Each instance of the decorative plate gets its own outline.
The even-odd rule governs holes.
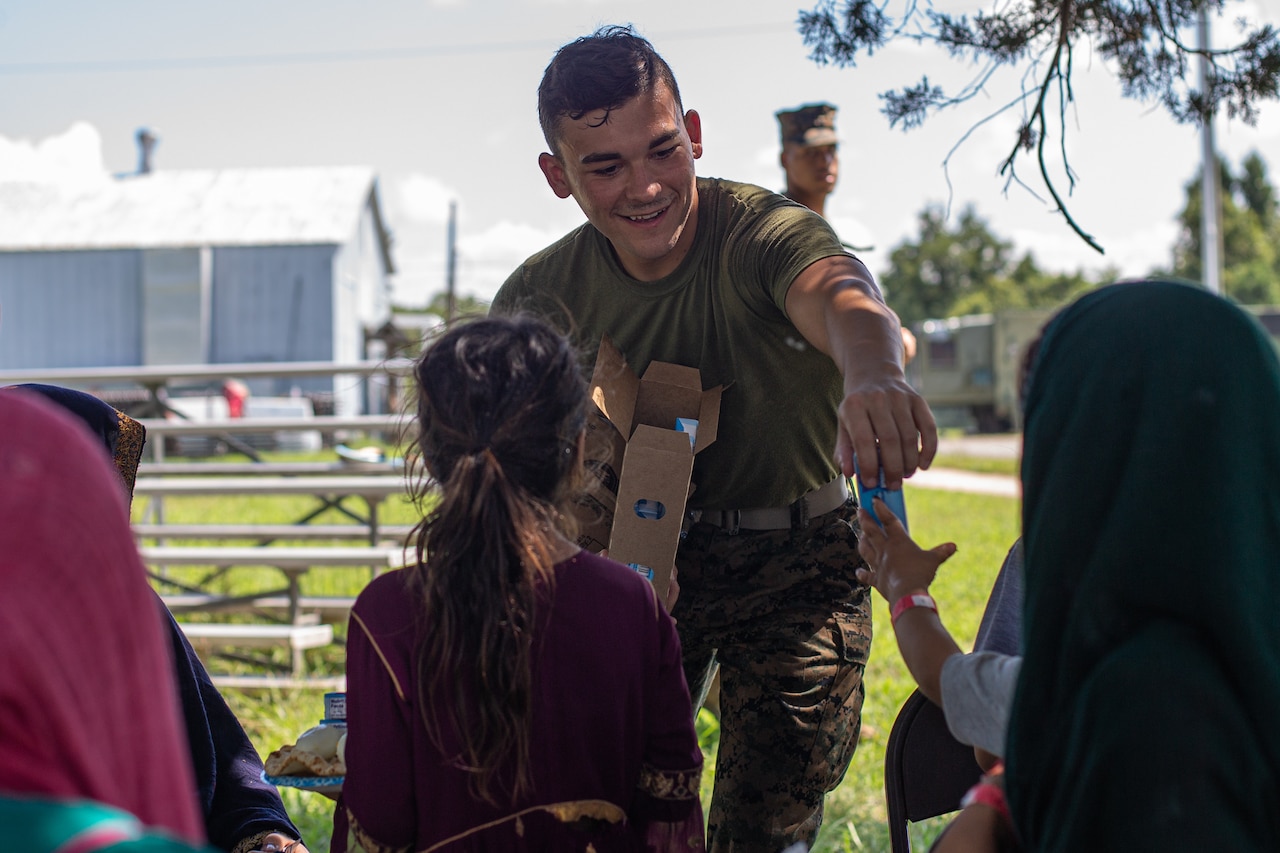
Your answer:
[[[289,787],[314,791],[318,793],[335,795],[341,792],[344,776],[272,776],[263,771],[261,777],[265,782],[280,787]]]

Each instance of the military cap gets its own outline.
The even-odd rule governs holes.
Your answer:
[[[782,110],[775,114],[780,126],[782,143],[793,143],[803,146],[820,146],[836,144],[835,119],[837,108],[829,103],[811,103],[789,110]]]

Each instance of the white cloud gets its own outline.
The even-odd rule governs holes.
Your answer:
[[[1065,227],[1057,232],[1039,231],[1027,228],[1015,229],[1010,234],[1018,254],[1028,251],[1034,256],[1038,266],[1046,271],[1096,273],[1106,269],[1117,269],[1122,277],[1142,277],[1158,267],[1168,267],[1172,261],[1172,248],[1178,236],[1178,226],[1174,221],[1152,223],[1105,239],[1106,255],[1101,255],[1087,248],[1080,238]]]
[[[65,132],[34,142],[24,139],[13,140],[0,136],[0,182],[19,182],[54,184],[66,189],[76,189],[100,185],[109,180],[110,176],[104,164],[101,135],[95,126],[84,121],[76,121]]]
[[[862,219],[856,216],[839,214],[829,211],[827,218],[832,227],[844,242],[865,252],[869,252],[875,249],[887,249],[887,246],[878,246],[874,231],[864,223]],[[872,259],[864,257],[864,262],[870,264]]]
[[[516,267],[532,254],[544,248],[564,235],[573,226],[563,227],[552,226],[540,227],[505,220],[482,232],[460,238],[458,246],[458,263],[457,288],[459,293],[470,295],[483,300],[491,300],[501,285]]]
[[[458,295],[489,301],[513,270],[528,257],[561,237],[576,224],[571,222],[540,227],[504,220],[483,231],[471,233],[466,226],[466,215],[462,212],[456,249],[455,288]],[[398,269],[395,284],[395,301],[407,305],[424,304],[446,288],[447,251],[443,228],[405,230],[398,233],[396,258]]]
[[[486,255],[498,253],[514,253],[521,260],[541,249],[563,236],[568,230],[557,226],[538,227],[523,223],[504,220],[499,222],[487,230],[473,236],[465,237],[460,241],[460,251],[473,255]]]
[[[1261,105],[1258,111],[1256,125],[1251,127],[1240,121],[1227,121],[1221,118],[1216,121],[1214,127],[1214,137],[1215,145],[1220,155],[1225,157],[1235,166],[1247,155],[1252,152],[1258,152],[1265,157],[1275,150],[1276,143],[1280,141],[1280,105],[1274,100]]]
[[[425,223],[442,224],[448,222],[449,212],[449,203],[458,197],[458,193],[434,177],[415,172],[399,181],[395,190],[395,208],[397,213],[412,221]]]
[[[749,162],[754,166],[762,170],[771,170],[781,175],[782,170],[779,158],[781,145],[772,143],[767,146],[761,146],[756,148]],[[844,153],[843,146],[840,152]]]

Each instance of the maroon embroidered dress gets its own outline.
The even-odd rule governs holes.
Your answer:
[[[557,566],[552,604],[544,611],[535,645],[532,763],[533,793],[510,805],[494,807],[469,794],[468,775],[450,760],[461,749],[436,750],[422,722],[414,666],[420,618],[400,570],[378,577],[361,593],[352,611],[348,636],[346,781],[336,812],[332,851],[584,851],[703,850],[703,821],[698,795],[702,758],[695,734],[675,627],[646,580],[613,562],[582,551]]]

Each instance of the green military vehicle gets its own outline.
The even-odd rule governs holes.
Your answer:
[[[913,324],[912,330],[917,339],[917,355],[907,368],[908,378],[929,404],[940,424],[946,426],[962,426],[982,433],[1021,431],[1018,385],[1023,357],[1027,347],[1057,309],[1038,309],[1007,309],[993,313],[968,315]],[[1280,306],[1270,305],[1242,306],[1255,315],[1280,348]]]
[[[908,366],[908,378],[933,409],[941,424],[963,425],[981,432],[1004,432],[1021,428],[1018,402],[1020,366],[1026,348],[1053,313],[1053,309],[1006,309],[993,314],[976,314],[918,323],[912,329],[917,339],[917,355]]]

